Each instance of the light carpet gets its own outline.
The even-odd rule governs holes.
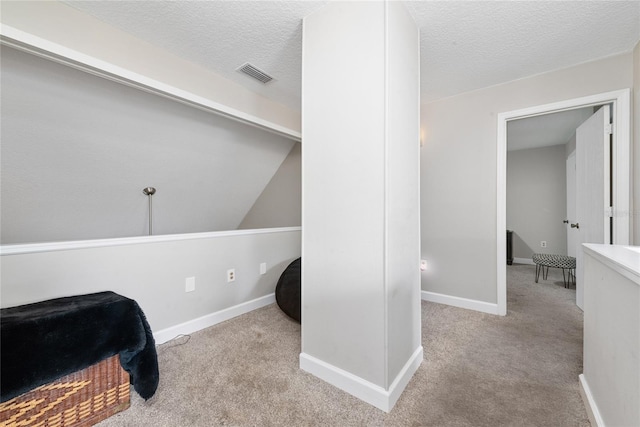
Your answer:
[[[391,412],[387,414],[299,369],[300,325],[292,321],[274,304],[201,331],[159,346],[160,384],[156,396],[145,402],[133,392],[131,408],[100,423],[100,427],[125,426],[379,426],[589,426],[589,421],[579,393],[578,376],[582,371],[582,313],[575,305],[575,289],[564,289],[560,270],[550,270],[548,280],[534,283],[534,267],[527,265],[508,266],[508,316],[502,317],[422,301],[422,339],[425,352],[423,362]]]

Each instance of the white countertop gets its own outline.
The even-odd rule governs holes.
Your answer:
[[[583,244],[585,253],[594,257],[630,279],[640,286],[640,246],[604,245],[606,244]]]

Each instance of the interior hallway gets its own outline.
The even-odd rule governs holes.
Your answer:
[[[508,316],[502,317],[426,302],[422,302],[422,331],[425,359],[391,413],[387,414],[345,393],[298,369],[298,357],[300,350],[300,326],[284,315],[275,304],[193,334],[189,339],[182,337],[159,347],[160,385],[155,396],[146,403],[133,392],[131,408],[100,423],[100,427],[119,426],[208,426],[223,425],[350,426],[354,425],[425,426],[589,426],[589,421],[579,394],[578,376],[582,371],[582,313],[575,305],[575,290],[563,288],[561,271],[551,269],[547,280],[534,284],[534,265],[508,266]]]

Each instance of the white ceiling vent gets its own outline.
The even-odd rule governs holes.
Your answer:
[[[273,80],[273,77],[269,75],[265,72],[259,69],[253,65],[249,63],[245,63],[238,68],[236,70],[249,76],[265,84]]]

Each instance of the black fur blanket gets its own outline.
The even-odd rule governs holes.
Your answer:
[[[34,388],[90,366],[119,353],[121,366],[129,373],[135,390],[146,400],[156,392],[159,379],[157,357],[153,335],[144,314],[136,302],[112,292],[102,292],[93,294],[54,299],[37,303],[8,308],[0,310],[0,402],[5,402]]]

